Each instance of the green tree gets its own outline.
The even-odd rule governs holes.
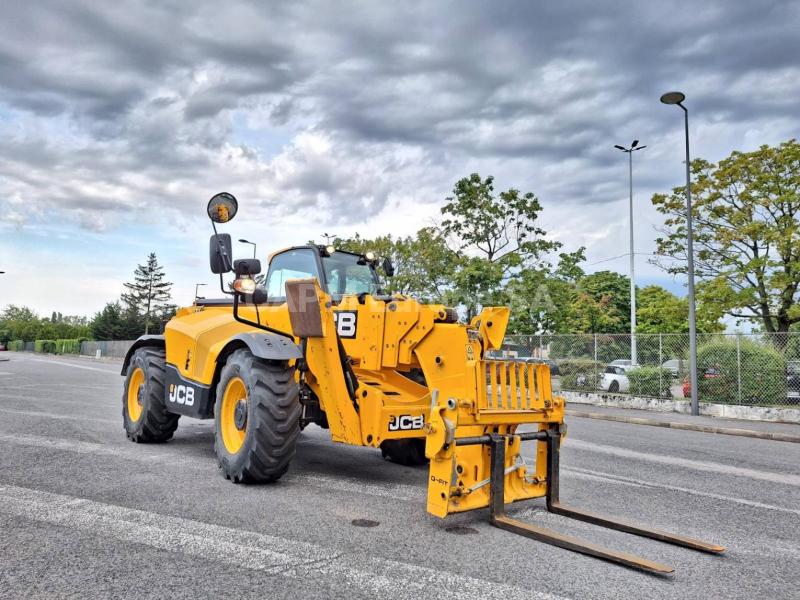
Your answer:
[[[508,283],[506,290],[508,303],[511,309],[511,316],[508,329],[509,333],[523,333],[527,334],[546,333],[567,333],[573,331],[575,315],[572,304],[577,295],[577,282],[585,275],[579,265],[585,258],[585,248],[581,248],[574,253],[560,253],[557,267],[551,272],[549,268],[524,269]]]
[[[126,290],[121,296],[121,300],[125,307],[142,316],[144,325],[144,334],[148,334],[150,330],[166,312],[170,311],[173,307],[169,302],[172,283],[165,281],[164,267],[159,264],[155,253],[150,253],[145,264],[137,266],[134,273],[134,281],[123,284]]]
[[[630,281],[627,276],[611,271],[599,271],[582,277],[578,282],[577,296],[573,302],[576,321],[581,328],[574,332],[607,333],[630,333]]]
[[[450,295],[466,307],[468,319],[478,312],[481,305],[498,301],[499,289],[523,269],[545,267],[544,257],[547,253],[556,251],[561,247],[560,243],[546,239],[546,233],[537,223],[541,205],[533,192],[522,193],[514,188],[495,194],[493,176],[482,179],[477,172],[455,183],[452,196],[448,197],[440,212],[445,216],[440,226],[441,233],[461,259],[457,267]]]
[[[760,322],[766,332],[787,332],[792,324],[800,322],[800,308],[797,303],[800,273],[800,145],[793,139],[776,147],[764,146],[753,152],[735,152],[715,165],[700,158],[691,162],[696,271],[698,298],[705,301],[709,308],[717,307],[719,315],[726,314],[742,319]],[[670,273],[686,273],[686,238],[685,187],[676,187],[670,194],[655,194],[651,201],[665,217],[664,237],[657,239],[658,253],[675,261],[655,261]]]
[[[677,296],[657,285],[649,285],[637,291],[637,333],[688,333],[688,300]],[[701,333],[708,333],[724,331],[725,325],[715,318],[715,311],[708,311],[704,305],[697,305],[697,330]]]
[[[119,302],[107,303],[103,309],[95,315],[90,324],[91,336],[97,340],[127,340],[134,339],[141,335],[144,326],[143,319],[133,310],[124,308]]]

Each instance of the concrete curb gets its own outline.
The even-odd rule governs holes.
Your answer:
[[[779,432],[774,432],[737,428],[721,427],[717,426],[659,420],[637,417],[631,417],[591,412],[586,412],[567,408],[564,413],[569,416],[652,426],[709,433],[747,437],[794,443],[800,443],[800,434],[795,434]]]

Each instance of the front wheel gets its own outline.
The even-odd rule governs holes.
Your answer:
[[[136,350],[132,357],[127,371],[124,394],[122,398],[124,427],[128,438],[135,442],[165,442],[172,437],[178,425],[179,416],[168,412],[165,400],[165,351],[160,348],[144,347]]]
[[[236,483],[243,482],[253,483],[275,481],[285,473],[295,453],[296,441],[300,431],[300,419],[301,407],[298,399],[299,389],[294,377],[294,368],[283,362],[269,362],[256,358],[248,349],[240,349],[231,354],[222,370],[216,393],[215,416],[215,451],[224,476]]]
[[[608,389],[609,393],[615,393],[619,392],[619,383],[616,381],[612,381]]]

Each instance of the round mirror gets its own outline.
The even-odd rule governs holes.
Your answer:
[[[238,203],[235,197],[231,194],[225,192],[219,193],[212,197],[208,204],[207,210],[209,218],[216,223],[226,223],[234,218],[238,210]]]

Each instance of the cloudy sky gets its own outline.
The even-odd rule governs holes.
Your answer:
[[[214,192],[226,190],[240,198],[240,215],[227,231],[258,242],[260,253],[327,234],[407,234],[434,221],[455,180],[472,172],[495,175],[497,187],[534,191],[543,202],[542,225],[569,249],[587,246],[589,269],[627,270],[627,258],[598,262],[627,252],[627,162],[612,145],[639,139],[649,147],[635,156],[637,262],[642,283],[658,282],[678,292],[683,288],[646,263],[660,219],[648,202],[651,194],[682,183],[682,111],[659,104],[660,93],[677,88],[687,93],[694,155],[717,161],[735,149],[746,150],[796,137],[800,126],[800,3],[796,2],[374,2],[64,2],[4,2],[0,24],[0,271],[0,304],[24,303],[44,313],[91,314],[120,293],[121,285],[150,251],[156,251],[167,269],[177,303],[190,303],[196,282],[214,283],[208,272],[206,202]]]

